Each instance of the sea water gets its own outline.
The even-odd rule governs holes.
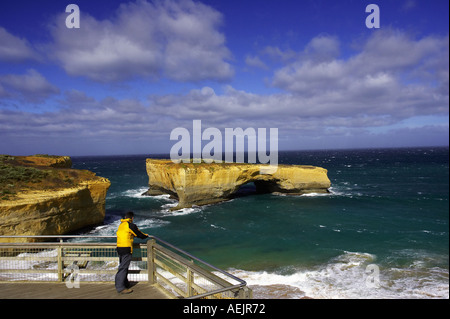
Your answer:
[[[311,194],[300,196],[286,196],[270,194],[255,194],[253,184],[243,185],[240,195],[232,200],[218,204],[172,211],[177,202],[165,195],[149,197],[140,195],[149,188],[144,159],[150,157],[168,157],[152,155],[89,157],[73,157],[73,167],[90,170],[111,180],[111,186],[106,197],[106,215],[104,224],[84,232],[90,235],[114,235],[124,212],[131,210],[135,212],[135,222],[142,231],[159,237],[204,260],[245,280],[253,290],[256,298],[449,298],[449,148],[407,148],[399,149],[336,150],[279,152],[279,164],[315,165],[326,168],[332,184],[329,194]]]

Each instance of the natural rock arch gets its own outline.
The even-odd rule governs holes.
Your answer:
[[[178,200],[178,206],[173,209],[217,203],[229,199],[241,186],[251,182],[255,183],[257,192],[295,194],[302,194],[314,192],[321,193],[326,193],[331,184],[327,176],[327,170],[323,168],[305,165],[279,165],[275,167],[267,165],[238,163],[175,163],[170,160],[147,159],[146,165],[149,178],[149,190],[145,195],[152,195],[169,194]]]

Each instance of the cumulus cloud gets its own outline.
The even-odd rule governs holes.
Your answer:
[[[297,53],[291,49],[287,50],[282,50],[278,47],[274,46],[267,46],[262,50],[262,54],[267,56],[274,60],[280,60],[286,63],[287,62],[291,61],[293,59],[297,56]]]
[[[0,26],[0,61],[12,63],[18,63],[30,60],[40,60],[39,56],[32,47],[30,43],[25,39],[14,36],[5,29]]]
[[[55,42],[51,46],[54,57],[70,75],[84,76],[97,81],[104,82],[119,81],[136,77],[158,78],[163,76],[176,81],[200,81],[204,80],[227,81],[234,75],[233,69],[227,61],[231,55],[225,44],[225,36],[218,30],[222,23],[222,15],[209,6],[189,0],[177,1],[156,1],[152,3],[142,0],[135,2],[122,4],[111,19],[99,20],[82,11],[83,19],[80,29],[67,29],[64,23],[65,15],[61,14],[50,29]]]
[[[319,35],[311,40],[307,45],[302,56],[306,56],[310,60],[320,61],[332,59],[338,56],[340,52],[340,44],[338,38],[334,36],[324,35]]]
[[[31,137],[51,140],[82,141],[86,151],[88,143],[93,151],[99,145],[113,146],[120,142],[120,149],[135,145],[134,152],[140,152],[139,147],[154,145],[158,141],[169,150],[172,143],[169,139],[171,130],[177,127],[191,128],[193,119],[202,120],[203,127],[216,127],[222,130],[227,127],[279,128],[280,149],[303,147],[347,147],[410,145],[408,139],[429,144],[445,144],[448,134],[448,124],[437,123],[408,127],[407,120],[423,116],[448,117],[448,61],[449,37],[428,36],[416,39],[400,31],[387,30],[375,33],[360,45],[355,54],[342,57],[342,45],[337,37],[320,35],[310,40],[301,52],[283,51],[275,47],[265,48],[263,56],[277,59],[284,64],[272,73],[272,85],[280,89],[279,93],[259,94],[226,85],[222,92],[207,85],[182,94],[154,94],[143,100],[108,97],[100,99],[78,90],[65,91],[60,97],[57,111],[35,114],[22,111],[0,110],[0,133],[9,141],[27,140]],[[135,75],[157,77],[162,73],[171,74],[170,62],[174,68],[180,62],[175,48],[198,44],[197,37],[189,38],[189,34],[202,33],[203,20],[190,24],[183,19],[186,8],[172,2],[156,3],[139,2],[121,6],[114,21],[100,21],[85,16],[82,23],[94,26],[97,32],[87,33],[85,39],[78,36],[59,39],[57,53],[67,71],[101,81],[114,81]],[[58,90],[34,69],[22,75],[0,75],[0,97],[12,93],[25,99],[49,97]],[[203,63],[226,65],[222,57],[214,62],[203,59],[201,50],[185,57],[193,63],[171,79],[181,80],[207,78],[210,71]],[[145,25],[154,28],[168,27],[165,32],[180,36],[179,42],[166,43],[156,36],[161,34],[150,31],[146,33],[138,32]],[[161,16],[159,22],[150,24],[145,20],[139,20],[139,10],[151,10],[163,13],[173,12],[171,16]],[[225,49],[220,33],[211,27],[206,34],[217,40],[215,48]],[[268,66],[262,58],[255,55],[247,55],[247,65]],[[211,9],[187,1],[181,3],[194,11]],[[212,21],[221,20],[219,15],[208,18]],[[70,32],[79,30],[58,30],[53,32]],[[67,52],[63,47],[63,41],[67,41]],[[74,57],[74,61],[64,60],[70,56]],[[137,20],[131,24],[130,16]],[[154,43],[156,50],[148,44]],[[77,56],[75,48],[80,49]]]
[[[248,66],[258,68],[267,70],[268,68],[268,66],[257,56],[255,56],[247,55],[245,61],[245,62]]]
[[[376,33],[368,39],[357,54],[346,59],[332,56],[338,52],[337,39],[314,38],[306,47],[305,53],[299,54],[297,59],[274,72],[272,84],[303,99],[309,97],[313,100],[323,100],[315,106],[319,108],[327,104],[336,106],[347,111],[349,117],[351,113],[380,114],[385,114],[392,117],[402,117],[423,114],[448,114],[448,50],[449,44],[448,37],[438,37],[428,36],[416,41],[402,32],[389,30]],[[325,58],[310,58],[308,53],[311,47]],[[330,113],[340,112],[328,107]]]
[[[59,94],[60,90],[55,86],[48,82],[46,78],[37,71],[33,69],[29,69],[25,74],[14,74],[0,75],[0,98],[5,98],[35,102],[40,102],[55,94]]]
[[[364,45],[362,52],[358,54],[350,60],[348,64],[352,71],[362,73],[387,72],[394,73],[409,72],[414,71],[430,61],[438,59],[445,64],[445,60],[448,69],[448,51],[449,43],[448,34],[446,37],[428,36],[416,40],[404,32],[396,30],[384,30],[373,34]]]
[[[384,109],[376,108],[380,100],[375,99],[365,111],[355,111],[356,107],[347,99],[336,100],[331,96],[323,95],[301,99],[298,95],[285,93],[265,95],[256,94],[229,87],[220,95],[208,86],[183,94],[153,95],[146,100],[109,98],[97,99],[75,90],[66,92],[60,101],[61,108],[56,111],[37,114],[20,111],[0,110],[0,134],[10,141],[33,138],[51,141],[62,140],[83,143],[85,153],[91,150],[95,153],[100,145],[109,145],[110,153],[116,142],[119,151],[125,151],[134,146],[133,152],[141,152],[149,150],[155,152],[168,152],[173,142],[169,140],[171,130],[177,127],[192,129],[192,119],[202,119],[202,128],[217,127],[223,132],[226,127],[279,128],[280,148],[313,147],[336,147],[355,146],[377,146],[384,146],[375,142],[377,136],[394,145],[397,138],[388,139],[387,129],[418,113],[414,106],[403,109],[404,105]],[[418,125],[413,131],[405,129],[396,129],[404,136],[411,132],[410,138],[421,142],[428,135],[427,144],[433,136],[436,142],[443,142],[440,133],[448,131],[448,125],[422,126]],[[424,98],[418,95],[409,99]],[[157,143],[161,144],[161,148],[155,148]],[[61,151],[65,147],[61,141]],[[374,112],[368,112],[372,106]]]

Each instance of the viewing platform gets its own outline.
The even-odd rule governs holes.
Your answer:
[[[41,282],[37,283],[13,282],[6,283],[1,281],[0,286],[0,299],[171,299],[171,297],[156,287],[145,283],[138,283],[131,287],[134,293],[128,294],[120,294],[115,290],[114,283],[80,283],[79,288],[68,289],[64,283],[45,283]]]
[[[0,241],[11,241],[23,238],[40,242],[0,242],[0,299],[171,299],[176,298],[201,299],[252,299],[252,291],[247,286],[246,282],[225,271],[213,266],[152,235],[146,243],[133,245],[133,257],[129,270],[128,279],[132,286],[133,294],[118,294],[114,286],[114,279],[119,262],[115,242],[115,236],[0,236]],[[44,239],[53,241],[44,243]]]

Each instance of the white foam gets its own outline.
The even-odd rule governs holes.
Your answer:
[[[351,198],[355,196],[362,196],[364,195],[360,192],[356,192],[352,189],[348,187],[335,187],[333,186],[328,189],[329,192],[325,193],[317,193],[315,192],[299,195],[299,197],[335,197],[333,196],[349,197]],[[276,192],[278,193],[273,193],[273,195],[280,196],[287,196],[287,194]]]
[[[55,271],[58,267],[56,260],[52,262],[45,261],[46,258],[52,257],[56,259],[57,255],[56,249],[52,249],[35,253],[23,253],[15,256],[24,258],[29,257],[33,259],[29,260],[8,260],[0,261],[0,269],[4,269],[5,279],[8,281],[13,281],[24,280],[23,274],[15,272],[8,273],[8,269],[31,269],[54,270],[55,273],[30,273],[26,274],[26,280],[35,281],[58,281],[58,275]],[[118,260],[114,260],[97,262],[89,262],[86,267],[87,270],[117,270]],[[115,274],[106,274],[100,273],[96,274],[88,273],[79,273],[81,281],[114,281]],[[147,281],[147,274],[131,274],[131,280],[136,281]],[[132,261],[130,265],[130,270],[142,270],[141,264],[144,263],[141,261]],[[44,261],[39,260],[40,256]]]
[[[367,265],[376,265],[376,256],[367,253],[345,252],[344,254],[331,260],[328,264],[311,269],[300,269],[285,275],[281,272],[253,271],[248,271],[237,269],[227,270],[232,274],[246,281],[249,286],[254,290],[254,298],[278,298],[282,296],[289,298],[300,298],[305,296],[320,299],[324,298],[329,299],[360,299],[437,298],[449,298],[448,269],[436,267],[430,269],[422,268],[418,269],[408,268],[380,268],[380,284],[378,288],[368,283],[369,277],[372,273],[368,271]]]
[[[449,273],[448,269],[437,267],[426,268],[425,263],[420,260],[414,261],[410,267],[400,268],[380,268],[380,284],[378,288],[367,284],[368,274],[366,270],[368,265],[376,265],[376,256],[366,253],[346,252],[331,260],[328,264],[311,269],[300,269],[292,271],[288,269],[283,272],[249,271],[238,269],[231,269],[227,271],[246,281],[249,286],[254,290],[254,298],[299,298],[307,296],[318,299],[323,298],[331,299],[336,298],[391,299],[422,298],[420,299],[436,298],[449,299]],[[38,267],[44,269],[56,269],[56,263],[47,264],[35,259],[38,257],[56,257],[57,253],[55,249],[34,253],[21,253],[18,257],[33,256],[33,260],[15,261],[13,269],[32,269]],[[111,270],[117,268],[117,261],[101,263],[93,263],[88,265],[89,269],[97,269]],[[32,276],[26,276],[31,280],[56,280],[56,274],[37,274]],[[11,269],[11,263],[3,260],[0,264],[0,269]],[[130,269],[140,269],[139,262],[132,262]],[[21,280],[12,273],[7,280]],[[102,276],[98,275],[98,280],[112,280]],[[146,275],[141,275],[137,280],[146,280]]]
[[[307,193],[300,196],[304,197],[316,197],[329,196],[333,193]]]
[[[171,199],[169,194],[163,194],[161,195],[147,195],[145,196],[150,197],[152,198],[165,200],[170,201],[172,201],[172,199]]]
[[[136,225],[140,228],[154,228],[163,226],[170,223],[171,222],[163,220],[151,218],[149,219],[144,219],[137,222],[136,221]]]
[[[224,230],[225,230],[227,229],[221,226],[218,226],[213,224],[209,225],[213,228]]]
[[[148,187],[139,187],[141,188],[127,190],[122,193],[123,196],[128,197],[134,198],[143,199],[149,198],[149,196],[143,196],[141,195],[147,191],[148,191]]]
[[[164,209],[168,209],[176,207],[178,204],[177,202],[173,201],[173,202],[162,205],[163,210]]]
[[[108,198],[111,199],[119,197],[126,197],[140,199],[154,199],[166,201],[174,201],[171,199],[169,194],[155,195],[141,195],[148,191],[148,186],[144,186],[142,187],[134,188],[119,192],[111,193],[108,194]]]
[[[184,208],[177,210],[171,210],[167,208],[172,208],[177,206],[177,203],[172,203],[174,204],[169,204],[163,205],[163,210],[160,212],[162,217],[173,216],[180,216],[187,215],[195,213],[197,213],[203,210],[203,208],[201,207],[197,207],[197,206],[189,208]]]
[[[355,196],[363,196],[363,194],[359,192],[354,192],[356,191],[349,187],[339,187],[341,186],[333,187],[333,186],[329,188],[329,193],[327,194],[322,194],[320,195],[339,196],[348,197],[352,198]]]

